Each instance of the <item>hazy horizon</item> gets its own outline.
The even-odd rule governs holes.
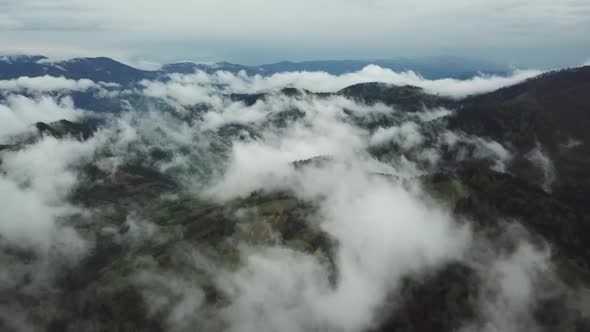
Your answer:
[[[590,58],[590,3],[577,0],[567,0],[557,3],[545,0],[533,2],[524,0],[480,1],[453,0],[441,3],[432,0],[408,1],[360,1],[308,0],[293,3],[252,0],[220,4],[211,0],[196,1],[172,0],[165,3],[154,1],[133,2],[57,0],[48,3],[36,0],[14,1],[0,0],[0,41],[0,53],[42,54],[54,57],[106,56],[133,63],[148,62],[167,63],[185,60],[208,62],[224,61],[249,65],[284,61],[364,59],[449,55],[482,59],[517,67],[555,68],[580,65]]]
[[[316,58],[312,57],[308,58],[276,58],[265,61],[241,61],[237,58],[233,60],[229,60],[224,58],[206,60],[180,56],[173,58],[158,60],[154,58],[140,57],[123,58],[116,55],[102,54],[85,54],[51,55],[52,51],[40,52],[4,52],[0,51],[0,57],[37,56],[45,57],[51,61],[65,61],[77,58],[89,58],[106,57],[138,69],[150,71],[159,70],[163,65],[187,62],[191,62],[197,64],[217,64],[226,62],[232,64],[252,67],[282,63],[335,62],[362,62],[397,61],[411,61],[435,64],[434,60],[453,59],[472,61],[477,64],[500,68],[513,69],[529,69],[550,70],[586,66],[590,65],[590,58],[581,58],[581,61],[574,59],[570,61],[557,63],[555,62],[547,63],[531,61],[529,64],[522,62],[519,63],[492,59],[479,56],[467,56],[446,54],[393,56],[389,57],[359,57],[355,58],[351,57],[334,58],[322,57]]]

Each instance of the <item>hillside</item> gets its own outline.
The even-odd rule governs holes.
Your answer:
[[[556,175],[556,182],[553,187],[554,192],[587,213],[590,202],[586,194],[590,188],[590,134],[588,130],[590,123],[590,99],[588,95],[590,88],[590,66],[548,73],[514,86],[501,89],[495,92],[463,100],[464,105],[450,122],[450,127],[460,129],[468,133],[488,137],[511,146],[518,158],[511,168],[516,175],[531,179],[531,170],[535,168],[525,156],[540,145],[551,161]]]

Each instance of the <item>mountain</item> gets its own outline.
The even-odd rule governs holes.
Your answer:
[[[397,86],[389,84],[379,83],[362,83],[347,87],[339,91],[338,94],[344,96],[369,104],[373,104],[380,102],[392,106],[398,107],[410,112],[416,112],[426,108],[447,107],[451,108],[458,103],[450,98],[443,97],[426,93],[423,89],[412,86]]]
[[[224,62],[212,64],[204,64],[189,62],[172,63],[163,65],[161,70],[153,71],[140,70],[106,57],[88,58],[78,58],[65,61],[51,61],[43,56],[26,56],[8,56],[0,57],[0,80],[14,79],[23,76],[35,77],[47,75],[54,76],[61,76],[71,79],[77,79],[86,78],[95,81],[113,82],[125,85],[145,79],[155,79],[172,73],[189,74],[199,70],[209,73],[217,71],[227,71],[233,73],[245,72],[251,75],[261,75],[265,76],[288,71],[322,71],[335,75],[340,75],[351,72],[358,71],[371,64],[396,71],[407,71],[412,70],[429,79],[450,78],[460,79],[473,77],[482,73],[504,75],[510,72],[509,68],[488,62],[454,57],[411,58],[403,59],[364,61],[355,60],[345,61],[334,60],[330,61],[282,62],[257,66],[246,66]]]
[[[21,57],[4,58],[4,61],[0,60],[0,79],[3,80],[13,79],[24,76],[33,77],[48,75],[57,77],[62,76],[69,79],[90,79],[96,82],[112,82],[122,84],[127,84],[144,79],[156,79],[161,73],[140,70],[121,63],[112,59],[104,57],[90,58],[79,58],[65,61],[51,62],[46,58],[41,56],[23,56]]]
[[[413,71],[418,73],[424,77],[429,79],[452,78],[463,79],[472,77],[482,73],[503,75],[511,72],[508,67],[486,61],[456,57],[446,56],[440,56],[438,57],[396,58],[392,59],[358,60],[307,61],[303,62],[282,62],[260,66],[265,72],[270,73],[289,71],[324,71],[334,75],[339,75],[360,70],[370,64],[372,64],[398,72],[403,71]]]
[[[510,68],[490,62],[456,57],[444,57],[405,58],[365,60],[334,60],[294,62],[287,61],[257,66],[244,66],[223,62],[209,65],[187,62],[165,65],[162,69],[167,72],[190,73],[199,70],[210,72],[217,70],[222,70],[236,73],[243,70],[250,75],[270,75],[283,72],[316,71],[326,72],[336,76],[361,70],[365,67],[372,64],[398,72],[405,71],[413,71],[428,79],[454,78],[461,79],[470,78],[483,73],[488,74],[505,75],[511,72]]]
[[[461,109],[455,123],[468,132],[480,134],[495,138],[504,141],[509,141],[520,149],[529,149],[533,148],[537,140],[552,151],[556,151],[570,140],[580,140],[586,142],[590,139],[590,134],[585,125],[590,119],[590,101],[587,97],[587,93],[590,89],[590,67],[583,67],[546,73],[523,83],[501,89],[491,93],[472,97],[464,101],[465,106]]]
[[[233,64],[228,62],[222,62],[210,64],[197,63],[191,62],[180,62],[178,63],[166,64],[162,66],[162,71],[168,73],[191,74],[198,70],[210,73],[217,71],[227,71],[233,73],[237,73],[241,71],[244,71],[250,75],[254,75],[259,74],[265,75],[267,74],[262,67],[249,66],[245,66],[237,64]]]
[[[588,130],[590,123],[590,100],[587,96],[590,89],[590,66],[547,73],[525,82],[490,93],[469,98],[463,101],[463,106],[450,121],[450,127],[460,129],[468,133],[493,139],[511,147],[516,156],[512,171],[519,176],[535,183],[534,176],[539,172],[531,172],[535,161],[531,161],[530,154],[541,149],[550,161],[552,170],[555,174],[554,193],[580,208],[585,213],[590,211],[590,198],[586,193],[590,192],[590,134]]]

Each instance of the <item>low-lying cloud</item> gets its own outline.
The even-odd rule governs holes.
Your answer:
[[[31,77],[21,77],[9,80],[0,80],[0,90],[16,92],[45,93],[55,91],[69,92],[76,91],[86,91],[90,89],[100,87],[100,84],[97,84],[91,80],[87,79],[74,80],[63,77],[57,77],[46,75],[47,76]]]
[[[435,173],[444,152],[452,152],[452,162],[471,159],[491,161],[491,167],[503,172],[514,155],[499,142],[447,130],[445,117],[453,116],[453,110],[438,108],[409,113],[381,103],[368,105],[337,95],[319,96],[304,92],[290,96],[277,91],[288,86],[311,91],[335,92],[352,84],[376,81],[400,85],[413,84],[433,93],[455,98],[486,92],[527,79],[539,72],[515,72],[511,77],[477,77],[470,80],[426,80],[413,73],[398,73],[372,65],[358,72],[336,76],[323,73],[282,73],[267,77],[221,72],[213,74],[171,75],[169,81],[145,81],[130,93],[148,103],[135,105],[130,97],[125,113],[104,115],[104,126],[86,141],[73,136],[59,139],[38,134],[18,150],[0,151],[0,193],[7,198],[0,203],[0,244],[20,245],[44,253],[59,248],[79,259],[93,246],[92,226],[79,234],[71,218],[86,218],[100,224],[95,228],[112,235],[116,244],[135,251],[121,259],[134,272],[124,278],[144,297],[149,317],[162,317],[170,331],[191,331],[193,321],[218,331],[336,331],[359,332],[374,328],[384,319],[381,308],[403,304],[400,291],[405,280],[435,273],[452,261],[474,268],[483,281],[477,309],[483,321],[483,330],[515,331],[536,326],[531,307],[535,302],[536,275],[551,273],[550,252],[539,249],[528,240],[514,239],[511,252],[498,252],[447,207],[424,191],[420,176]],[[145,177],[116,173],[127,165],[157,172],[164,179],[179,184],[171,195],[168,191],[152,202],[176,202],[177,196],[211,204],[232,204],[255,193],[290,193],[299,204],[313,204],[313,212],[303,217],[307,227],[326,235],[332,252],[309,252],[287,246],[279,240],[266,243],[218,243],[236,250],[240,263],[231,269],[215,260],[221,255],[189,235],[184,226],[171,227],[156,225],[151,212],[136,216],[152,207],[120,205],[121,225],[111,223],[100,213],[112,213],[111,209],[88,211],[70,202],[75,188],[119,180],[129,186]],[[85,117],[69,97],[53,97],[42,94],[49,91],[83,91],[97,87],[84,81],[16,80],[7,85],[11,92],[0,107],[0,138],[6,139],[30,129],[36,121],[74,120]],[[163,268],[150,253],[177,245],[170,255],[157,260],[182,262],[182,271]],[[271,93],[249,104],[231,99],[229,93],[254,93],[263,91]],[[224,300],[208,308],[207,292],[214,286]],[[105,178],[84,181],[87,167]],[[482,322],[464,322],[466,331],[479,330]],[[41,259],[50,272],[55,255]],[[16,95],[17,91],[39,92],[35,97]],[[205,274],[208,278],[207,290],[200,278]],[[473,253],[475,249],[486,252],[481,258]],[[530,159],[543,162],[536,151]]]
[[[190,87],[197,87],[198,91],[202,91],[204,87],[209,90],[218,88],[225,93],[253,93],[279,89],[286,87],[293,87],[314,92],[335,92],[352,85],[360,83],[379,82],[403,86],[410,85],[423,88],[426,92],[455,98],[459,98],[493,91],[503,87],[516,84],[540,74],[540,71],[532,70],[517,70],[509,76],[499,76],[489,75],[476,77],[466,80],[450,79],[428,80],[411,71],[400,73],[374,65],[370,65],[359,71],[336,76],[323,72],[293,72],[279,73],[268,76],[255,75],[251,77],[244,72],[236,74],[220,71],[210,74],[199,72],[192,75],[185,75],[175,74],[170,76],[171,80],[167,85],[156,82],[144,82],[148,94],[157,96],[168,95],[185,103],[190,103],[192,97],[194,102],[207,95],[205,94],[197,95],[195,91],[191,91]]]
[[[377,176],[370,176],[362,161],[349,160],[350,164],[341,164],[304,170],[303,174],[291,173],[291,179],[285,179],[301,198],[320,202],[320,225],[337,243],[335,258],[337,282],[331,285],[329,267],[318,257],[302,254],[286,249],[268,249],[248,254],[244,267],[230,278],[232,292],[233,302],[224,314],[229,316],[231,331],[281,331],[305,331],[321,329],[340,331],[364,331],[380,319],[376,314],[389,294],[397,290],[403,277],[433,269],[451,260],[460,259],[471,238],[468,230],[456,224],[450,214],[435,205],[429,206],[398,184]],[[259,183],[260,189],[273,188],[267,183]],[[225,190],[232,188],[231,184],[226,184]],[[252,160],[261,160],[255,154]]]
[[[73,121],[84,115],[84,112],[76,108],[71,98],[69,97],[56,98],[48,96],[41,96],[37,98],[33,98],[20,95],[9,95],[6,100],[0,103],[0,139],[5,140],[9,138],[9,136],[18,134],[29,129],[33,129],[33,125],[37,122],[44,122],[48,123],[64,119]]]

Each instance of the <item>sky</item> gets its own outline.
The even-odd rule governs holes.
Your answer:
[[[272,0],[126,0],[0,0],[0,53],[11,54],[19,53],[40,54],[57,57],[90,56],[108,56],[129,62],[218,61],[227,61],[245,64],[257,64],[288,60],[294,61],[326,59],[383,59],[404,56],[424,56],[451,55],[482,58],[510,65],[542,68],[579,65],[590,59],[590,1],[584,0],[303,0],[294,1]]]

